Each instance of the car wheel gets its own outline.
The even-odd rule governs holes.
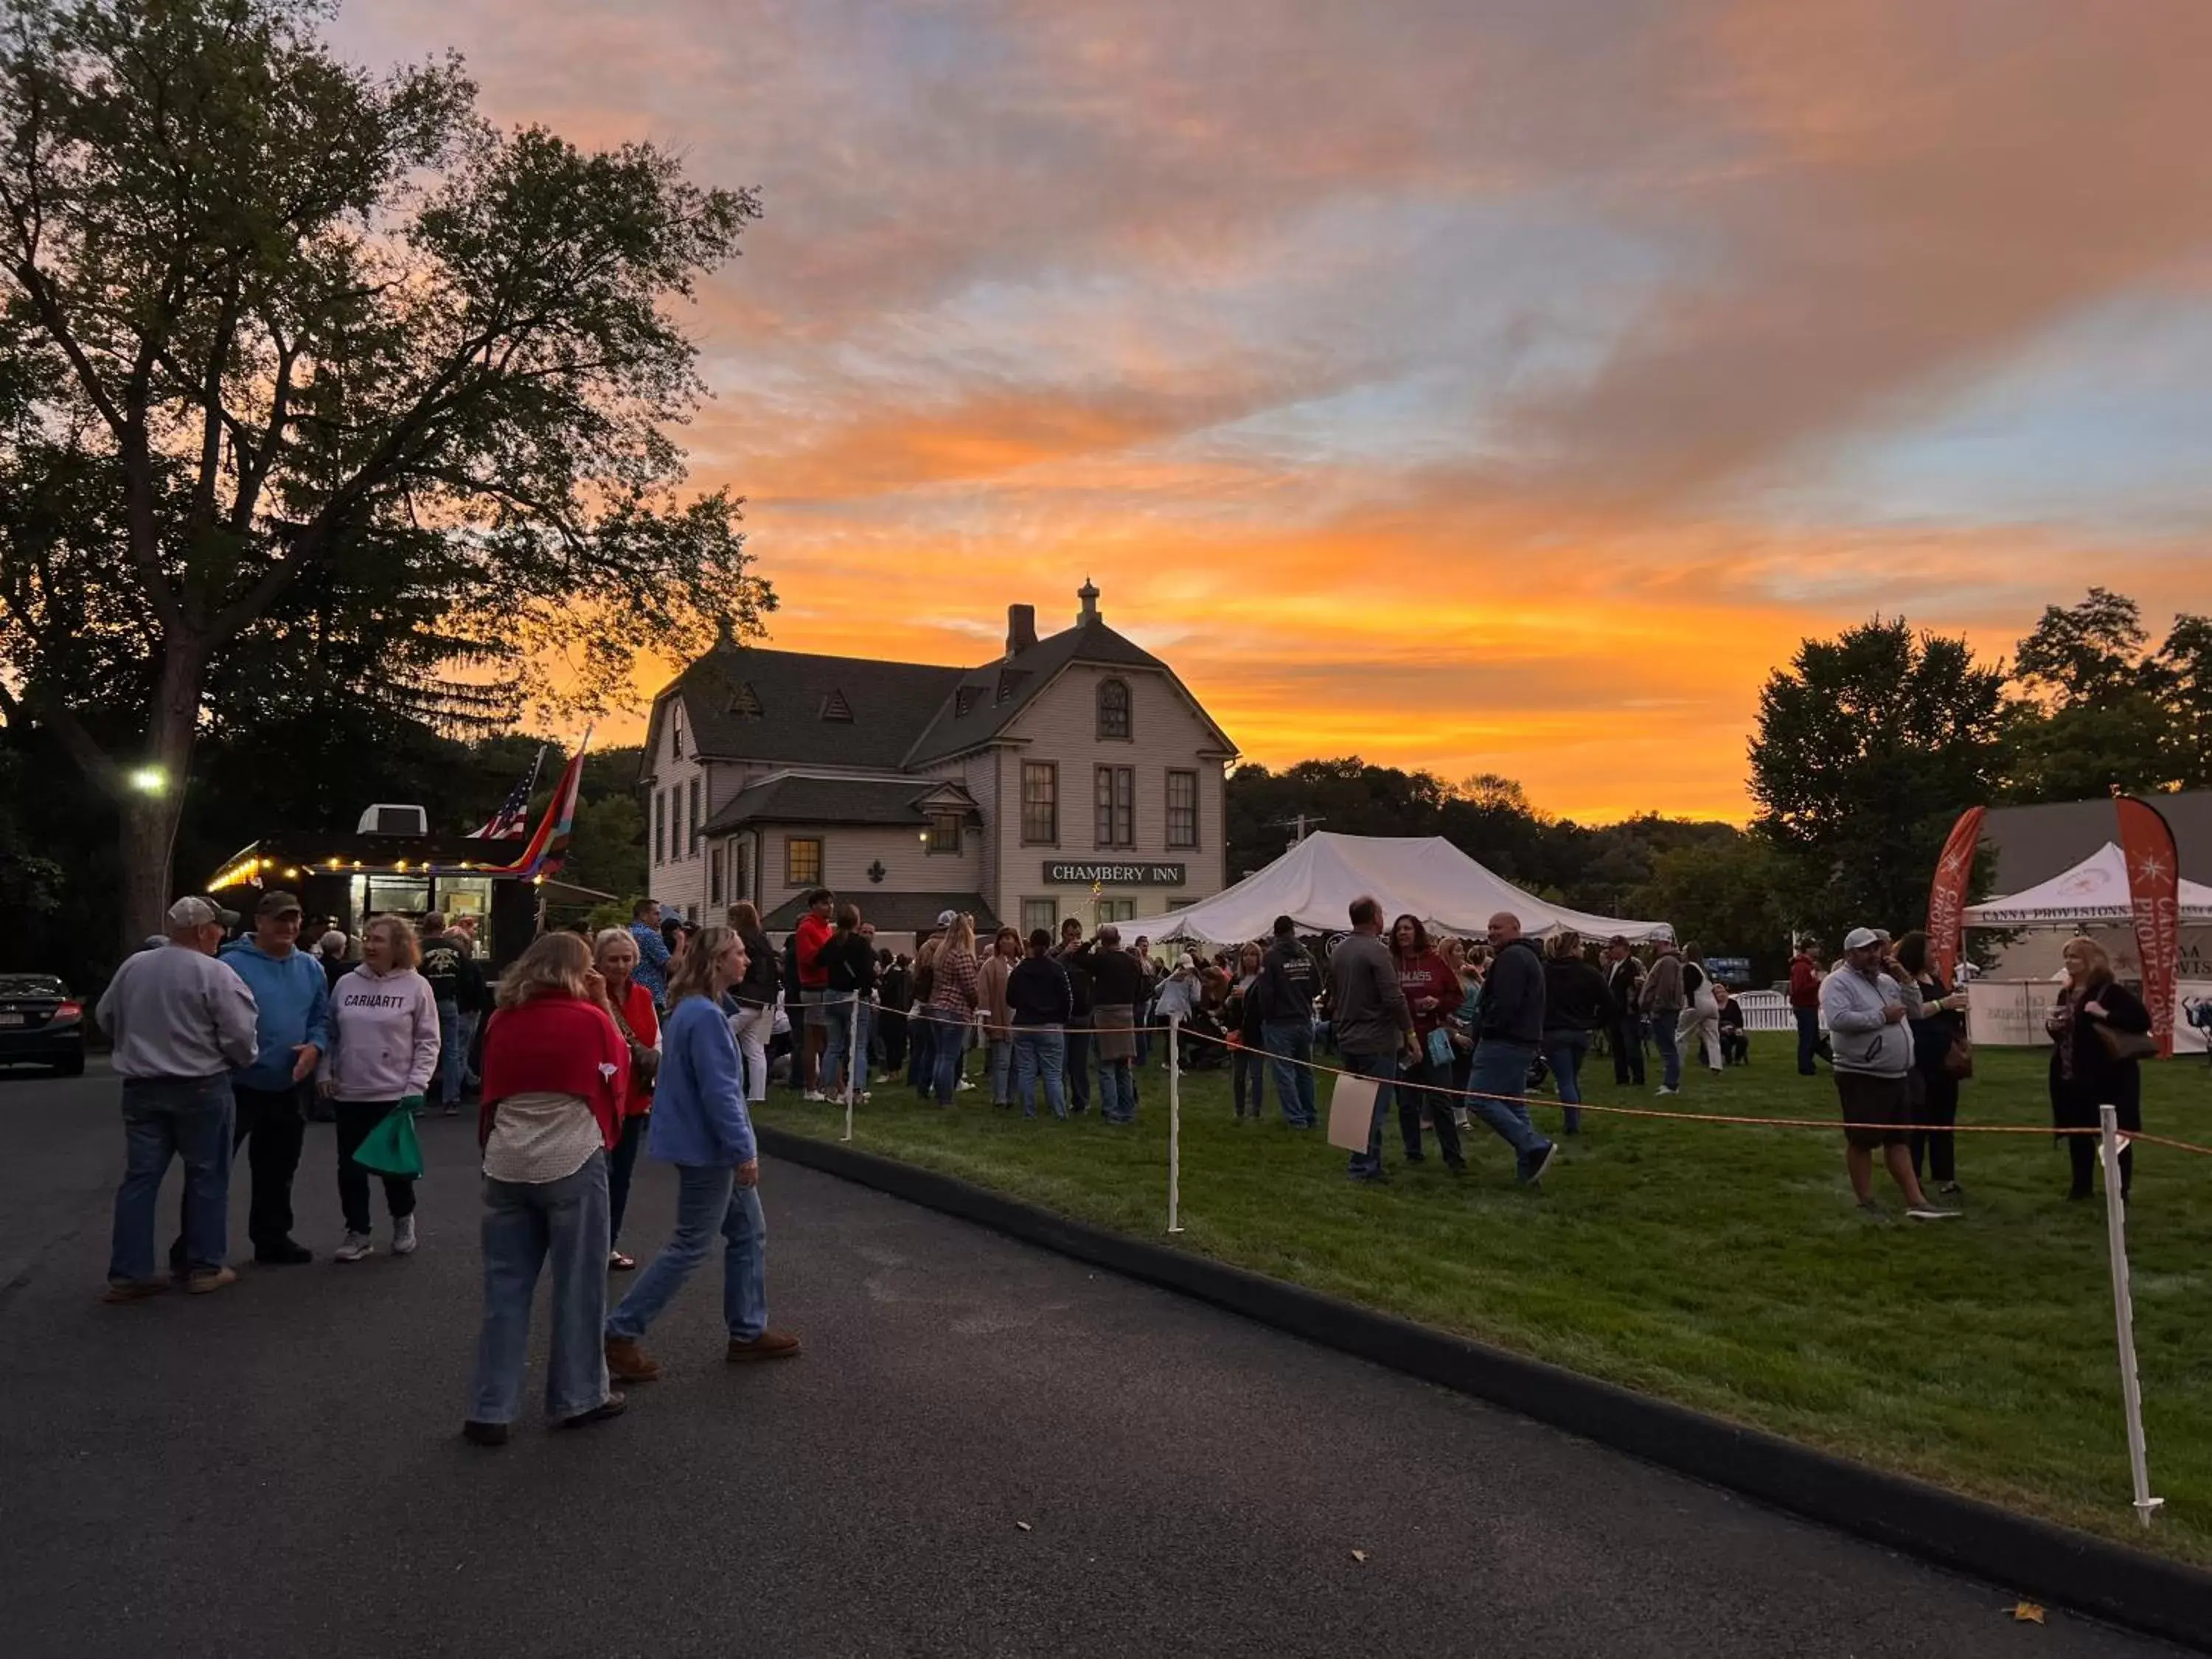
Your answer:
[[[61,1077],[81,1077],[85,1072],[85,1058],[81,1053],[58,1061],[53,1067],[55,1075]]]

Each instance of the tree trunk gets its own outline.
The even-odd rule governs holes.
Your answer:
[[[124,951],[136,951],[149,936],[166,931],[166,912],[173,896],[174,842],[182,814],[198,726],[208,653],[205,642],[196,638],[180,640],[173,635],[164,640],[161,676],[149,718],[144,751],[139,761],[124,769],[115,781],[119,792],[119,835]]]

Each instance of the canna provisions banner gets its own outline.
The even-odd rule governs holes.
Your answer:
[[[2174,1020],[2179,958],[2179,856],[2170,827],[2157,809],[2136,798],[2115,793],[2114,802],[2120,829],[2120,844],[2127,867],[2131,909],[2145,1004],[2151,1013],[2153,1035],[2162,1057],[2171,1057],[2174,1049]]]
[[[1975,805],[1961,814],[1946,840],[1932,884],[1928,909],[1927,933],[1935,969],[1946,985],[1954,983],[1957,963],[1962,951],[1963,920],[1967,894],[1985,808]]]

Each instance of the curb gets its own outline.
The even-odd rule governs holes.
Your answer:
[[[2206,1651],[2212,1651],[2212,1574],[1844,1459],[1596,1379],[1176,1249],[1074,1220],[950,1176],[781,1128],[755,1126],[763,1152],[994,1230],[1015,1238],[1193,1297],[1277,1329],[1492,1403],[1613,1449],[2034,1599]]]

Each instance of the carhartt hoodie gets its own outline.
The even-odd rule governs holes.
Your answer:
[[[332,991],[332,1043],[318,1068],[318,1079],[335,1081],[337,1099],[360,1102],[391,1102],[424,1092],[436,1067],[441,1050],[440,1019],[428,981],[412,968],[380,974],[364,963],[339,979]]]

